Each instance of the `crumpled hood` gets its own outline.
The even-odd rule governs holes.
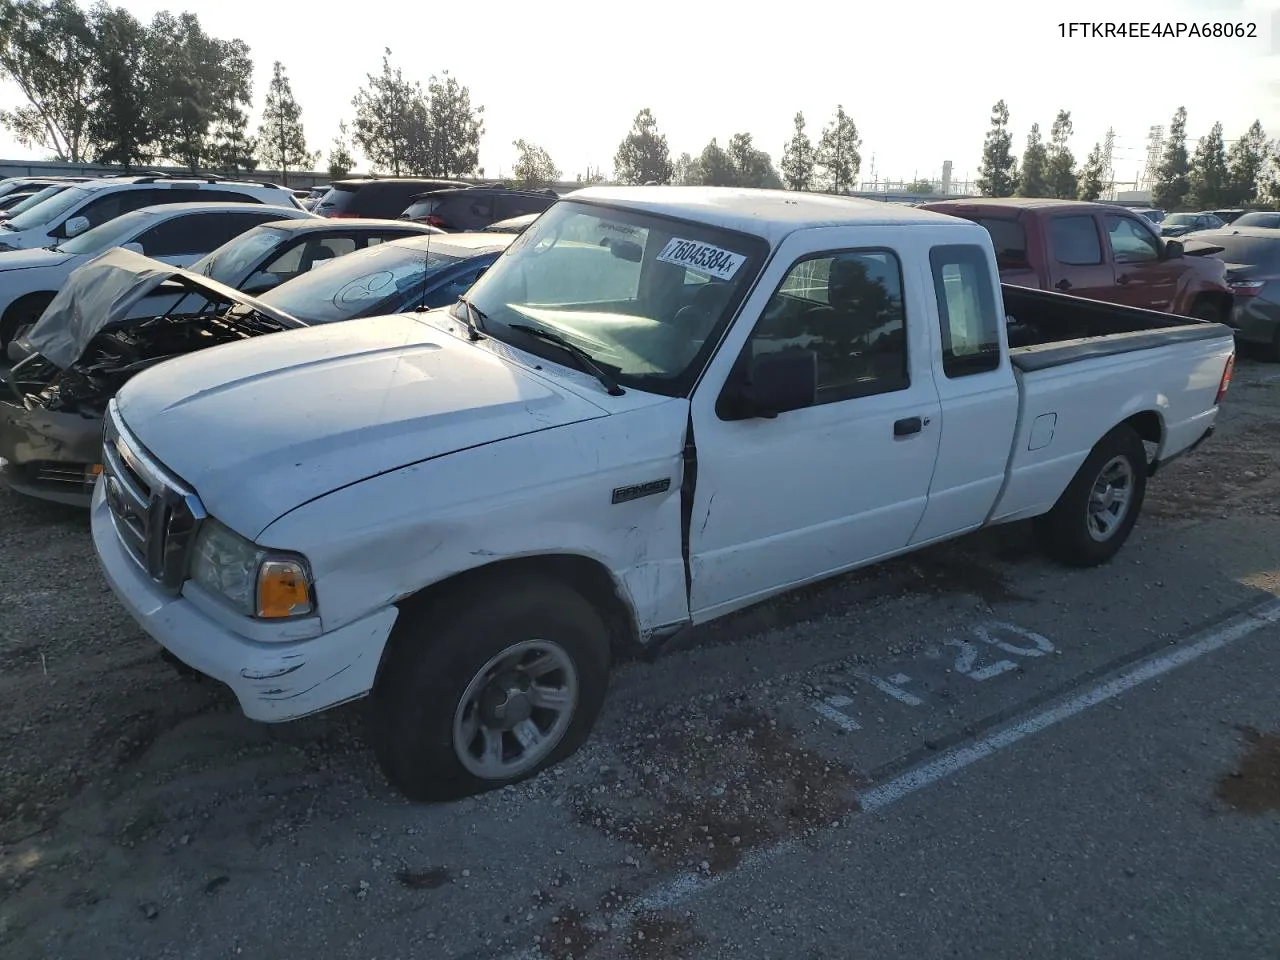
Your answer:
[[[482,344],[469,344],[404,314],[289,331],[195,353],[162,363],[133,377],[118,393],[117,401],[126,426],[161,463],[195,489],[209,513],[243,535],[253,537],[285,513],[313,499],[376,474],[474,446],[606,415],[602,408],[494,355]],[[424,475],[423,497],[432,495]]]
[[[0,272],[12,270],[26,269],[59,265],[72,258],[73,255],[52,250],[38,249],[25,249],[0,252]],[[0,241],[4,240],[4,235],[0,233]]]

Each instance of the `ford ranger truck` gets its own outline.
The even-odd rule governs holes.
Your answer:
[[[680,632],[792,589],[995,524],[1033,518],[1047,552],[1068,565],[1104,564],[1130,536],[1151,473],[1210,436],[1234,361],[1232,331],[1218,324],[1001,284],[988,231],[963,219],[887,204],[805,193],[686,187],[588,187],[552,206],[454,306],[258,337],[159,363],[128,381],[106,411],[103,466],[90,509],[94,545],[111,588],[144,629],[184,664],[231,687],[247,717],[279,722],[368,696],[369,740],[389,780],[409,798],[441,801],[513,783],[569,756],[585,741],[604,702],[612,663],[638,649],[655,649]]]

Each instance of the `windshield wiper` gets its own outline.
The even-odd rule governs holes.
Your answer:
[[[559,334],[549,330],[522,323],[508,324],[508,328],[551,342],[565,349],[577,362],[580,369],[596,378],[606,389],[610,396],[621,396],[625,392],[618,383],[596,363],[589,353]]]
[[[464,314],[462,318],[467,327],[469,340],[473,342],[483,337],[482,326],[487,320],[487,316],[466,297],[460,297],[458,301],[464,308]]]

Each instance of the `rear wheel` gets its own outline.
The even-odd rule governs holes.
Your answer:
[[[1194,306],[1190,315],[1197,319],[1215,323],[1222,322],[1221,312],[1217,306],[1210,302],[1202,301]]]
[[[586,740],[603,704],[608,684],[610,653],[608,629],[595,609],[577,592],[549,578],[524,578],[511,582],[491,582],[428,609],[405,608],[391,638],[369,703],[369,731],[373,748],[386,777],[412,800],[435,801],[455,799],[516,783],[570,756]]]
[[[13,303],[0,319],[0,353],[27,327],[31,326],[38,320],[55,296],[52,292],[30,294],[20,298]]]
[[[1130,426],[1122,424],[1111,431],[1095,446],[1051,511],[1036,522],[1037,532],[1047,553],[1059,562],[1076,567],[1092,567],[1107,562],[1117,553],[1129,536],[1140,512],[1145,495],[1147,472],[1146,452],[1141,439]]]

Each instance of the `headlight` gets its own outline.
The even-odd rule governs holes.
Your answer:
[[[303,558],[262,549],[211,518],[204,523],[197,538],[190,577],[204,588],[226,599],[242,614],[265,619],[281,619],[309,614],[314,611],[309,572]]]

